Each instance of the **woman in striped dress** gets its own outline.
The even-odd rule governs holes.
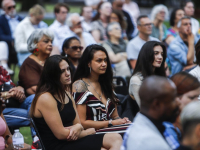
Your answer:
[[[130,123],[129,118],[120,118],[118,114],[117,109],[118,100],[114,92],[112,80],[113,79],[113,75],[109,58],[106,49],[99,45],[95,44],[87,47],[84,52],[80,60],[79,65],[75,73],[73,86],[74,98],[76,102],[77,109],[80,119],[81,123],[85,129],[90,128],[95,128],[96,130],[104,128],[113,126],[114,125],[118,125]]]

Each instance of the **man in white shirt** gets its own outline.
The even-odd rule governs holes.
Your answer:
[[[158,39],[150,36],[152,32],[152,23],[150,19],[149,19],[147,15],[142,15],[138,17],[137,22],[137,27],[139,32],[138,36],[137,36],[128,43],[126,51],[127,51],[127,53],[128,59],[131,65],[132,69],[134,69],[136,64],[139,53],[143,45],[148,41],[159,41]]]
[[[84,8],[83,6],[81,11],[82,21],[82,26],[84,31],[86,32],[90,32],[92,29],[91,23],[92,21],[92,11],[93,11],[92,7],[88,6],[84,6]]]
[[[70,30],[68,26],[67,26],[65,22],[67,17],[67,15],[70,9],[69,9],[68,5],[67,5],[64,3],[60,3],[56,4],[54,8],[54,12],[56,19],[49,27],[49,29],[53,31],[54,33],[54,39],[53,43],[54,49],[53,47],[54,52],[56,53],[60,53],[62,50],[62,45],[65,39],[69,36],[70,32]],[[55,52],[58,48],[60,50],[57,52]]]
[[[67,24],[69,27],[71,31],[71,34],[67,37],[75,36],[79,38],[81,43],[81,46],[83,46],[85,50],[85,48],[89,45],[92,44],[96,44],[96,42],[91,34],[87,32],[84,32],[82,27],[80,15],[78,13],[74,13],[70,15],[67,19]]]

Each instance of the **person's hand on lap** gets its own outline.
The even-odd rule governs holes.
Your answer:
[[[19,100],[20,103],[22,103],[26,97],[24,91],[24,89],[20,86],[16,87],[15,87],[9,90],[9,94],[10,93],[13,95],[11,96]]]

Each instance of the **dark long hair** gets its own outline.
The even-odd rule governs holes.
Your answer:
[[[133,73],[133,75],[137,73],[137,72],[141,72],[144,78],[149,76],[152,75],[166,76],[165,72],[164,63],[165,65],[166,53],[166,48],[161,42],[153,41],[147,41],[142,47],[139,54],[136,65],[135,69]],[[155,68],[155,71],[153,71],[153,67],[152,63],[154,62],[154,47],[158,45],[162,47],[163,51],[163,60],[160,67],[159,68]]]
[[[176,8],[172,10],[170,18],[170,26],[172,26],[172,28],[175,24],[176,14],[178,10],[184,10],[180,8]]]
[[[79,64],[76,71],[74,76],[73,78],[73,82],[75,82],[77,80],[84,78],[88,78],[90,74],[90,69],[88,66],[88,65],[92,60],[94,56],[94,53],[98,51],[101,51],[105,53],[107,57],[107,68],[105,73],[99,76],[99,81],[101,88],[102,92],[105,96],[106,98],[110,98],[111,100],[114,104],[118,102],[114,93],[113,78],[113,74],[110,61],[108,55],[108,54],[105,48],[101,46],[96,44],[92,44],[92,45],[87,46],[84,52],[83,53],[82,57],[80,59]]]
[[[197,78],[186,72],[180,72],[176,74],[171,77],[171,79],[175,84],[177,88],[177,93],[178,95],[182,95],[188,92],[196,89],[200,87],[200,83]]]
[[[44,67],[37,87],[35,97],[33,100],[30,111],[30,115],[33,116],[37,101],[40,95],[46,92],[48,92],[52,94],[53,95],[58,95],[58,97],[63,104],[64,104],[65,96],[65,91],[66,87],[60,82],[61,70],[59,66],[59,63],[63,60],[65,60],[69,65],[69,62],[67,58],[59,55],[54,55],[48,58],[47,59],[44,65]],[[71,84],[67,87],[71,93],[72,90],[71,89]]]
[[[125,20],[121,11],[117,10],[112,10],[112,13],[116,14],[119,20],[119,23],[122,29],[125,30],[126,30],[127,26],[127,24]]]
[[[108,1],[101,1],[97,6],[97,11],[96,15],[92,18],[92,21],[95,21],[100,19],[100,14],[99,10],[100,10],[102,5],[105,3],[110,2]],[[108,20],[109,22],[109,17]]]

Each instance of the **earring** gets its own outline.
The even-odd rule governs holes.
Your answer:
[[[39,52],[37,51],[39,51],[36,47],[33,52],[34,55],[37,56]]]

